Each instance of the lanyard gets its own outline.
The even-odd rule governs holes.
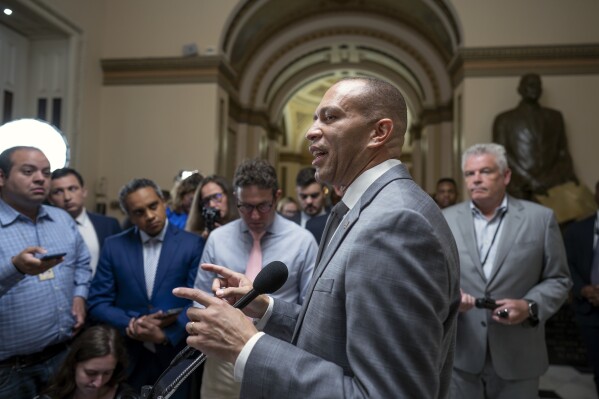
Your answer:
[[[485,256],[484,255],[484,259],[481,260],[481,264],[484,268],[484,266],[487,260],[491,250],[493,246],[499,231],[506,212],[507,210],[503,212],[502,213],[498,225],[495,231],[491,242]]]

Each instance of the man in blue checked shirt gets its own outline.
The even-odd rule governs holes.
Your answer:
[[[46,384],[66,354],[67,344],[83,327],[86,315],[85,304],[91,276],[90,255],[73,219],[63,210],[42,204],[48,195],[51,171],[49,161],[38,148],[21,146],[7,149],[0,156],[0,398],[30,398],[36,395]],[[42,257],[58,253],[58,256],[47,259]]]

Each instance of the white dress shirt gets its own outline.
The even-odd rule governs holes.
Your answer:
[[[98,237],[94,227],[90,219],[89,218],[85,209],[83,209],[79,216],[75,219],[78,229],[89,251],[90,255],[90,266],[92,270],[92,279],[95,274],[96,269],[99,258],[100,250],[100,246]]]

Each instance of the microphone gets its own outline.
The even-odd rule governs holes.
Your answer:
[[[253,288],[233,305],[235,308],[242,309],[255,299],[258,295],[273,293],[283,286],[288,277],[288,270],[286,265],[279,261],[273,261],[264,267],[257,275],[253,283]]]
[[[168,399],[192,372],[205,361],[206,355],[202,353],[192,361],[190,365],[184,368],[172,382],[168,385],[160,383],[162,378],[168,376],[170,371],[185,360],[189,359],[199,351],[188,345],[179,352],[171,362],[169,366],[161,375],[153,386],[146,386],[142,387],[142,398],[146,398],[150,399],[155,398]],[[283,262],[277,261],[273,261],[262,268],[256,277],[253,283],[253,288],[233,305],[234,308],[242,309],[255,299],[258,296],[262,294],[269,294],[275,292],[284,285],[288,277],[288,268]],[[160,391],[156,391],[159,387]]]

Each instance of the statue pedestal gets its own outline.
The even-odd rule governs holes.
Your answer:
[[[550,208],[554,211],[559,224],[570,221],[576,220],[580,220],[592,214],[597,210],[593,194],[585,185],[572,182],[568,182],[549,189],[547,196],[541,195],[536,195],[535,198],[540,204]]]

